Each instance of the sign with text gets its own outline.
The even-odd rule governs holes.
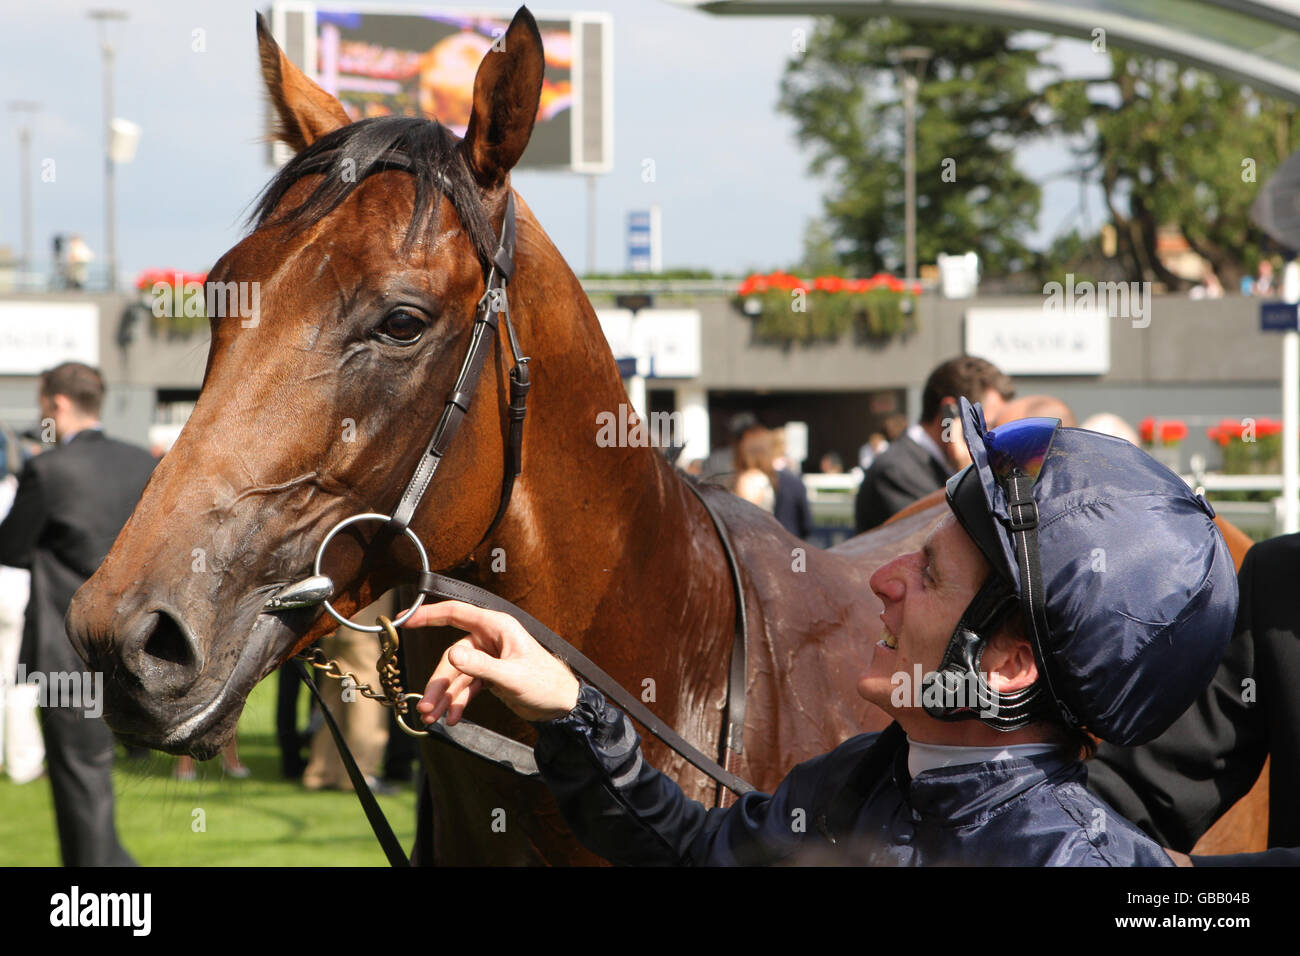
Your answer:
[[[19,301],[0,302],[0,374],[36,375],[66,361],[77,361],[96,367],[100,364],[99,347],[99,307],[90,303]]]
[[[965,352],[992,362],[1009,375],[1104,375],[1110,369],[1109,318],[1104,310],[1082,310],[1053,311],[1040,308],[971,308],[965,312]]]
[[[616,359],[635,358],[637,374],[652,378],[694,378],[699,376],[701,368],[700,349],[700,314],[698,310],[682,309],[643,309],[634,314],[627,309],[597,309],[597,316]]]
[[[1265,302],[1260,304],[1260,325],[1261,331],[1295,331],[1300,330],[1300,321],[1298,321],[1298,307],[1296,303],[1276,302]]]

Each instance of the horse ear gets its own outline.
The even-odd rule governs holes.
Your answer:
[[[284,142],[296,151],[300,151],[321,137],[351,122],[339,101],[307,78],[289,59],[274,40],[262,15],[258,12],[256,19],[260,61],[264,80],[278,118],[274,138]]]
[[[520,7],[503,37],[498,38],[479,66],[475,79],[472,113],[461,148],[476,181],[485,190],[497,189],[521,157],[528,143],[538,113],[544,70],[544,59],[541,37],[535,20],[527,7]]]

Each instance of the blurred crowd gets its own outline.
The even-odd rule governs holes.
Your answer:
[[[943,487],[948,478],[969,464],[957,409],[960,397],[981,405],[990,428],[1030,416],[1059,418],[1065,427],[1080,426],[1071,409],[1060,399],[1047,395],[1017,396],[1013,381],[989,361],[971,356],[957,356],[934,368],[923,385],[919,420],[909,424],[905,416],[896,412],[886,414],[858,452],[858,460],[851,473],[860,480],[854,506],[854,534],[872,530],[914,502]],[[688,473],[723,481],[736,495],[769,512],[790,534],[807,541],[813,533],[813,518],[799,464],[787,457],[783,429],[764,427],[752,412],[734,414],[729,425],[730,443],[706,459],[692,461],[684,468]],[[1135,429],[1118,415],[1106,412],[1090,416],[1080,427],[1140,443]],[[818,472],[827,476],[847,473],[840,453],[829,450],[818,459]]]
[[[53,698],[54,675],[80,675],[85,669],[67,636],[63,621],[74,593],[99,566],[136,505],[157,460],[167,454],[180,432],[175,426],[154,428],[148,450],[107,437],[99,416],[106,386],[97,369],[71,361],[42,373],[38,393],[41,422],[20,434],[0,424],[0,767],[16,785],[49,777],[62,859],[65,865],[132,865],[135,861],[117,838],[112,772],[118,742],[102,717],[102,702],[83,692],[66,700]],[[377,702],[326,680],[321,690],[373,791],[388,792],[414,777],[414,741],[395,730],[391,712]],[[351,783],[317,710],[302,727],[297,670],[287,667],[280,670],[276,723],[282,775],[310,789],[351,789]],[[326,636],[320,645],[361,683],[379,686],[373,645],[349,631]],[[239,780],[253,773],[240,759],[234,738],[219,755],[224,774]],[[191,757],[179,757],[172,773],[178,781],[194,780],[199,774]],[[394,614],[391,595],[370,610]],[[146,756],[148,750],[124,744],[128,758]]]

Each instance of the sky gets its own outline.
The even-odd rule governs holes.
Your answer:
[[[96,28],[85,11],[105,4],[127,12],[129,20],[109,27],[116,48],[115,113],[144,129],[135,160],[116,169],[119,271],[128,280],[146,267],[204,271],[241,236],[251,203],[273,172],[263,140],[265,99],[256,59],[254,4],[233,0],[0,0],[0,69],[5,107],[0,113],[0,244],[21,251],[18,117],[7,105],[16,99],[40,102],[33,133],[35,246],[40,268],[46,266],[54,233],[81,233],[99,257],[103,254],[102,64]],[[533,8],[599,10],[612,14],[614,35],[614,169],[598,177],[596,269],[605,272],[624,270],[626,213],[657,203],[662,211],[665,266],[702,268],[729,274],[788,265],[799,258],[805,223],[820,213],[826,184],[812,177],[791,118],[776,111],[780,80],[799,28],[812,35],[810,18],[710,16],[660,0],[579,0],[571,6]],[[567,173],[522,171],[513,181],[572,267],[583,272],[587,259],[588,186],[585,177]],[[1063,143],[1051,142],[1018,151],[1017,164],[1046,188],[1038,230],[1027,239],[1032,246],[1075,224],[1082,202],[1093,229],[1101,225],[1100,195],[1059,174],[1070,162]],[[1095,72],[1097,59],[1083,42],[1054,39],[1052,56],[1073,74]],[[358,3],[355,7],[446,6],[441,4]],[[654,182],[641,176],[645,159],[654,160]],[[194,51],[195,30],[203,30],[204,51]]]

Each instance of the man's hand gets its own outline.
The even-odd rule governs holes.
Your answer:
[[[425,723],[433,723],[445,713],[449,726],[459,722],[468,703],[484,685],[514,712],[528,721],[546,721],[567,715],[577,703],[579,683],[567,666],[541,647],[513,617],[501,612],[482,609],[460,601],[446,601],[420,608],[406,622],[404,627],[451,626],[468,632],[467,636],[451,646],[440,660],[417,707]]]

